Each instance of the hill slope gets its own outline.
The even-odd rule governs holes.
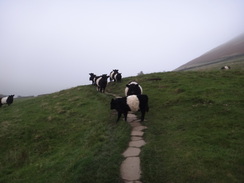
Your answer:
[[[123,95],[124,87],[129,80],[137,80],[143,88],[144,93],[149,96],[149,113],[146,114],[144,123],[148,128],[145,133],[145,140],[147,144],[142,148],[141,160],[143,176],[142,182],[190,182],[194,183],[219,182],[225,183],[236,182],[241,182],[244,180],[243,171],[243,166],[244,158],[242,154],[244,145],[244,123],[243,125],[244,95],[243,90],[244,72],[231,70],[226,72],[219,71],[209,72],[180,72],[156,73],[128,79],[123,81],[122,85],[118,84],[109,87],[110,92],[114,92],[119,95]]]
[[[145,115],[147,129],[145,133],[146,146],[143,147],[141,152],[142,182],[234,182],[240,182],[244,181],[243,169],[244,125],[243,127],[244,72],[231,70],[227,72],[180,72],[156,73],[123,79],[122,83],[109,83],[107,88],[108,92],[123,96],[125,85],[129,80],[137,80],[142,86],[145,94],[149,95],[149,113]],[[97,182],[101,183],[112,182],[119,182],[119,168],[123,158],[121,154],[127,147],[130,135],[129,125],[121,120],[116,124],[116,113],[110,111],[109,104],[112,97],[104,94],[98,93],[93,86],[81,86],[58,92],[50,95],[38,97],[31,99],[20,99],[15,101],[12,106],[7,106],[0,108],[0,182],[10,183],[23,182]]]
[[[11,183],[23,182],[28,183],[59,182],[57,183],[80,182],[88,183],[95,182],[118,182],[120,178],[119,173],[119,166],[123,159],[121,153],[126,147],[128,142],[130,129],[125,123],[120,123],[116,125],[115,120],[111,118],[109,105],[110,97],[97,92],[94,86],[80,86],[74,88],[47,95],[29,99],[16,99],[11,106],[2,106],[0,109],[0,176],[0,182]]]
[[[240,68],[240,65],[243,69],[244,63],[244,34],[241,35],[231,40],[226,43],[219,46],[213,49],[199,57],[181,66],[174,71],[193,70],[201,70],[212,69],[217,70],[221,68],[221,67],[225,65],[229,65],[233,68]]]

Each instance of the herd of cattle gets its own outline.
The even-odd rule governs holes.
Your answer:
[[[118,114],[117,122],[120,118],[123,113],[126,122],[127,119],[127,115],[129,111],[138,112],[136,111],[141,111],[141,121],[143,121],[145,116],[145,113],[149,111],[148,102],[148,96],[143,94],[143,89],[137,82],[133,81],[128,83],[125,87],[125,97],[118,98],[114,99],[112,99],[110,105],[111,109],[113,109],[117,110]],[[110,78],[110,82],[120,82],[122,78],[122,74],[116,69],[112,71],[111,71],[109,75],[105,74],[101,75],[102,76],[97,76],[93,73],[88,74],[90,75],[89,81],[90,80],[91,80],[93,85],[97,86],[97,91],[104,93],[107,85],[107,79]],[[12,104],[14,99],[14,95],[10,95],[5,97],[0,97],[0,107],[5,104],[10,105]],[[220,69],[225,70],[231,69],[230,68],[230,66],[224,66]]]
[[[141,121],[143,121],[145,116],[145,113],[149,111],[148,102],[148,96],[143,94],[143,89],[137,82],[133,81],[128,83],[125,87],[125,97],[116,98],[111,100],[110,107],[112,109],[113,109],[117,110],[118,114],[117,122],[120,118],[123,113],[125,121],[127,120],[127,115],[129,111],[135,112],[140,111],[141,111]],[[110,82],[120,82],[122,78],[121,72],[120,74],[117,70],[113,70],[108,77],[106,73],[100,76],[96,76],[93,72],[89,74],[90,76],[89,80],[92,80],[92,84],[96,86],[98,91],[104,93],[107,85],[107,79],[110,78]],[[10,95],[5,97],[0,97],[0,107],[5,104],[10,105],[12,104],[14,99],[14,95]]]
[[[143,90],[141,86],[136,82],[134,81],[130,81],[125,87],[125,97],[116,98],[111,100],[110,106],[111,110],[114,109],[118,112],[118,116],[117,120],[118,122],[120,118],[123,113],[125,121],[127,120],[127,115],[129,111],[135,112],[140,111],[141,111],[141,121],[144,121],[145,113],[149,111],[148,102],[148,96],[143,94]],[[88,74],[90,75],[90,76],[89,80],[93,82],[91,83],[97,87],[97,91],[104,93],[107,85],[107,79],[110,78],[110,82],[120,82],[122,78],[121,72],[120,74],[116,68],[115,70],[111,71],[109,75],[105,74],[101,75],[102,76],[97,76],[93,73]]]
[[[111,71],[109,76],[106,75],[108,74],[104,74],[100,76],[97,76],[93,73],[88,74],[90,75],[90,76],[89,80],[93,82],[91,83],[96,86],[97,86],[97,91],[103,92],[104,94],[105,90],[105,89],[107,85],[107,79],[110,78],[110,82],[112,81],[116,82],[120,82],[122,78],[122,74],[118,72],[118,70],[116,69],[112,71]]]

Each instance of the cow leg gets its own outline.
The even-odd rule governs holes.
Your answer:
[[[118,122],[122,114],[123,113],[118,112],[118,116],[117,121]]]
[[[126,122],[127,120],[127,116],[128,112],[126,112],[128,111],[124,112],[124,116]]]
[[[141,110],[141,121],[144,121],[145,114],[145,110]]]

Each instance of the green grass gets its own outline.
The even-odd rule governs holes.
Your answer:
[[[244,144],[243,124],[244,94],[244,72],[240,70],[231,70],[227,71],[201,72],[178,72],[154,73],[136,77],[124,78],[121,83],[109,83],[107,91],[124,97],[124,86],[131,80],[136,80],[142,85],[145,94],[149,95],[149,113],[146,113],[144,124],[149,128],[145,132],[144,137],[147,143],[142,149],[141,155],[142,179],[143,183],[151,183],[158,182],[162,183],[203,182],[243,182],[244,162],[243,150]],[[109,103],[112,97],[97,92],[94,86],[80,86],[71,89],[62,91],[49,95],[28,99],[14,101],[13,105],[0,108],[0,183],[17,182],[106,182],[110,183],[120,182],[119,169],[123,158],[121,154],[126,149],[130,136],[130,126],[121,120],[115,123],[117,117],[116,113],[110,111]]]
[[[17,100],[10,106],[5,106],[0,109],[0,145],[1,149],[0,156],[0,182],[31,182],[66,182],[118,182],[119,178],[119,167],[122,160],[121,152],[126,148],[129,138],[130,128],[124,123],[116,124],[110,114],[109,105],[110,97],[103,94],[98,93],[93,86],[82,86],[45,96],[39,97],[33,99]]]
[[[156,73],[128,79],[121,85],[123,85],[130,80],[136,79],[142,86],[145,94],[149,95],[149,111],[146,115],[144,124],[148,127],[145,134],[146,146],[143,147],[141,155],[142,173],[142,181],[146,183],[161,182],[200,182],[204,183],[209,182],[243,182],[244,178],[243,174],[244,170],[244,158],[243,154],[244,150],[243,116],[244,106],[244,71],[220,71],[218,72],[182,72]],[[124,87],[119,88],[113,89],[119,93]],[[161,78],[161,80],[151,80],[154,78]]]

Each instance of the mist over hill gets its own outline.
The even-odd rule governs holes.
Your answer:
[[[222,66],[225,65],[229,65],[234,67],[235,68],[239,68],[244,65],[244,33],[235,38],[213,49],[181,66],[176,69],[175,70],[175,71],[194,70],[218,69]]]

